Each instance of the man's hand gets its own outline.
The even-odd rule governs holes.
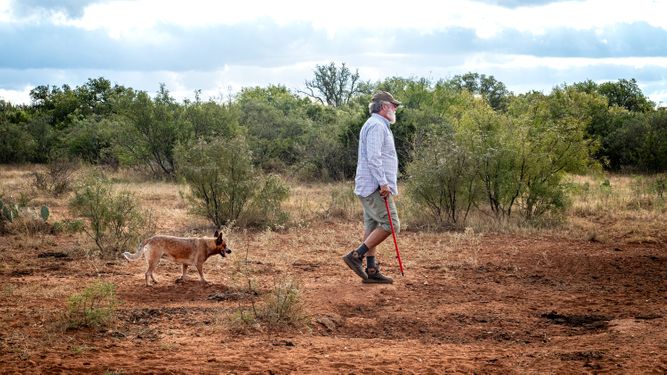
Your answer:
[[[383,197],[387,197],[392,194],[391,193],[391,192],[388,185],[381,185],[380,188],[380,195]]]

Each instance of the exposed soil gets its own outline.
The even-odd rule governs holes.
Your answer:
[[[394,285],[363,285],[339,258],[359,241],[360,225],[333,221],[320,226],[282,232],[230,233],[228,241],[235,251],[225,259],[213,257],[204,266],[209,284],[202,285],[193,269],[185,282],[175,283],[181,268],[163,260],[156,272],[158,285],[144,287],[144,263],[120,260],[98,261],[85,258],[82,249],[91,247],[83,236],[11,235],[0,237],[0,373],[182,374],[254,373],[273,374],[300,373],[519,373],[667,373],[667,253],[664,238],[649,244],[605,243],[540,236],[483,235],[469,240],[453,239],[451,234],[408,232],[399,235],[406,276],[398,275],[391,239],[380,249],[385,273],[395,277]],[[258,326],[241,329],[230,327],[229,317],[270,291],[276,278],[288,272],[300,280],[307,323],[285,327]],[[63,323],[68,297],[99,279],[116,284],[119,305],[114,323],[103,329],[64,330]],[[247,255],[252,274],[258,283],[258,296],[242,288],[232,274],[233,262]]]

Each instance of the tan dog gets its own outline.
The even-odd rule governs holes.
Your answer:
[[[145,253],[145,259],[148,267],[145,273],[146,286],[150,286],[149,277],[154,283],[158,283],[152,274],[162,257],[166,258],[182,265],[182,275],[177,280],[177,282],[185,279],[187,267],[193,265],[196,267],[202,282],[206,284],[203,274],[203,264],[211,256],[220,254],[223,258],[227,254],[231,253],[231,249],[227,248],[226,243],[222,237],[222,233],[216,231],[213,238],[186,238],[160,235],[154,236],[144,241],[138,248],[136,253],[132,254],[128,252],[123,253],[124,257],[131,261],[139,259]]]

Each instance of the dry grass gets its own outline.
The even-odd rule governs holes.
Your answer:
[[[562,224],[543,228],[536,228],[513,221],[499,223],[493,218],[480,213],[471,214],[465,224],[477,235],[481,233],[506,233],[524,235],[572,236],[594,241],[651,242],[661,241],[667,228],[667,195],[664,191],[665,174],[652,176],[609,175],[603,176],[570,176],[568,180],[571,205],[567,211]],[[307,229],[314,223],[335,221],[349,222],[359,234],[358,238],[341,239],[350,246],[356,245],[361,238],[361,208],[353,192],[353,182],[301,184],[290,182],[290,196],[283,206],[291,218],[283,230],[290,232],[298,231],[300,235],[292,237],[289,243],[279,245],[297,248],[306,247],[311,249],[330,248],[331,244],[326,241],[327,236],[337,235],[322,233],[323,228],[313,233]],[[179,235],[196,235],[207,234],[213,227],[207,220],[190,214],[188,204],[183,197],[189,187],[175,183],[150,181],[141,173],[125,169],[107,173],[112,180],[116,189],[131,191],[140,202],[142,209],[150,211],[155,218],[158,232]],[[50,221],[72,219],[67,206],[70,196],[56,198],[45,195],[32,188],[32,171],[43,170],[43,166],[0,166],[0,192],[26,196],[31,206],[48,205],[51,210]],[[401,216],[403,230],[409,231],[423,225],[428,220],[406,195],[396,197]],[[267,243],[273,241],[269,232],[254,238]],[[474,255],[467,255],[473,264]]]
[[[45,299],[59,301],[75,292],[75,290],[69,285],[63,285],[55,281],[47,287],[44,287],[44,282],[40,280],[40,283],[35,282],[19,283],[10,283],[3,285],[0,292],[4,298],[10,298],[26,302],[31,301],[40,301]]]
[[[589,176],[571,176],[569,182],[572,186],[570,195],[572,203],[567,213],[567,224],[564,229],[578,236],[593,241],[607,242],[612,240],[627,243],[655,243],[662,240],[667,229],[667,214],[666,195],[660,191],[660,181],[665,179],[665,175],[647,176],[610,175],[601,177]]]
[[[290,187],[290,197],[284,206],[286,210],[290,215],[291,226],[304,226],[315,220],[350,219],[361,217],[362,212],[359,204],[353,192],[353,185],[350,183],[337,183],[335,184],[316,184],[300,185],[292,184]]]

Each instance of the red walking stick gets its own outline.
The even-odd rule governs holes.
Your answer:
[[[397,258],[399,265],[400,271],[402,276],[404,276],[404,274],[402,262],[400,255],[399,248],[398,246],[395,232],[391,215],[388,202],[388,198],[389,197],[385,196],[384,199],[387,212],[389,219],[389,221],[395,247]]]

